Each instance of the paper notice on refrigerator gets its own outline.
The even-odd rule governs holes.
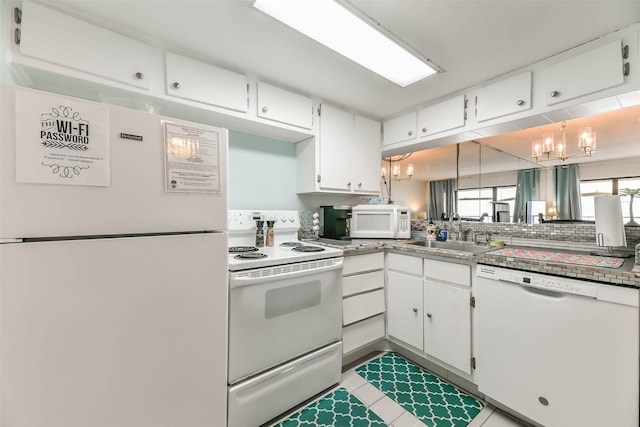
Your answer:
[[[28,183],[55,184],[78,186],[110,186],[110,158],[109,111],[106,106],[59,97],[35,93],[17,91],[15,101],[16,125],[16,182]]]
[[[208,192],[213,193],[220,192],[220,137],[218,132],[214,130],[168,122],[164,122],[166,177],[166,191],[175,192]]]

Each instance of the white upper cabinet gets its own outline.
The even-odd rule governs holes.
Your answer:
[[[245,75],[240,74],[168,52],[165,56],[166,66],[166,91],[168,95],[242,112],[246,112],[248,108],[247,79]]]
[[[416,111],[385,121],[383,125],[383,144],[387,145],[414,140],[416,139],[417,113]]]
[[[354,117],[354,126],[352,144],[352,169],[352,188],[354,192],[377,193],[380,189],[380,173],[381,155],[380,148],[381,126],[380,122],[356,115]]]
[[[152,47],[148,45],[113,32],[66,15],[40,5],[25,1],[22,5],[23,18],[21,28],[19,51],[23,55],[110,80],[142,89],[149,90],[151,86],[152,68]]]
[[[465,95],[461,94],[450,99],[433,104],[418,111],[417,121],[418,137],[423,137],[462,127],[465,125]]]
[[[303,193],[313,192],[340,193],[378,194],[380,190],[380,167],[381,161],[380,138],[380,123],[322,103],[318,109],[319,123],[317,137],[296,143],[296,151],[298,163],[298,192]]]
[[[550,106],[596,92],[620,85],[624,83],[624,77],[622,49],[622,41],[618,39],[579,54],[545,68],[541,72],[541,80],[544,87],[546,105]]]
[[[319,131],[319,160],[320,188],[327,189],[343,190],[347,191],[351,189],[352,157],[352,151],[351,147],[354,124],[354,117],[351,113],[323,104],[321,108]]]
[[[475,99],[476,107],[476,120],[480,122],[532,109],[531,95],[532,89],[532,73],[529,71],[481,87],[477,90]]]
[[[307,129],[311,129],[313,124],[312,99],[262,82],[257,82],[257,113],[258,117]]]

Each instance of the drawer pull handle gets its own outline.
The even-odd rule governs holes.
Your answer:
[[[414,313],[417,313],[418,311],[418,309],[414,307],[413,309],[412,309]]]
[[[432,314],[431,313],[427,313],[427,316],[430,320],[432,318]]]
[[[525,103],[525,101],[521,99],[517,100],[516,104],[519,106],[523,106]]]
[[[173,86],[174,89],[178,89],[181,88],[181,84],[178,82],[174,82],[172,86]]]
[[[555,90],[551,92],[550,95],[552,97],[557,97],[561,94],[560,93],[559,91],[555,91]]]
[[[264,113],[268,112],[268,106],[267,108],[266,106],[262,108],[262,112]]]

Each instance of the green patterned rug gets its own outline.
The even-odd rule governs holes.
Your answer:
[[[446,382],[423,370],[416,365],[393,353],[388,353],[355,369],[358,374],[428,426],[433,427],[465,427],[481,411],[484,405],[479,401]]]
[[[359,400],[345,389],[338,388],[314,403],[300,410],[272,427],[292,427],[305,426],[309,427],[326,426],[355,427],[388,427],[376,414],[371,411]]]

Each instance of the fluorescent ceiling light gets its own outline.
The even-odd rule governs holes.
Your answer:
[[[253,7],[258,9],[370,70],[399,85],[405,87],[439,71],[436,67],[430,65],[364,21],[355,14],[334,0],[254,0]]]

